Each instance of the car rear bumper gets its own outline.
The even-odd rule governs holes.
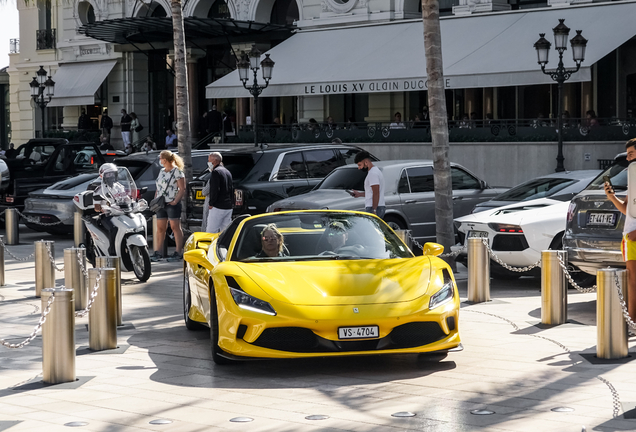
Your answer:
[[[572,247],[566,247],[566,249],[569,264],[570,264],[589,274],[595,275],[597,270],[608,267],[615,267],[624,268],[625,264],[620,250],[606,250],[590,248]]]
[[[60,225],[65,225],[72,226],[74,223],[74,215],[75,207],[71,198],[68,202],[60,200],[54,200],[42,198],[28,198],[25,202],[23,213],[25,215],[46,223],[51,223],[61,221]]]

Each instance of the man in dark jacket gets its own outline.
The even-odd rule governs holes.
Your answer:
[[[112,119],[108,116],[108,111],[109,110],[105,109],[102,116],[100,124],[100,129],[102,130],[102,134],[106,139],[109,144],[110,142],[111,129],[113,128],[113,123]]]
[[[231,223],[232,210],[234,197],[234,192],[232,176],[230,172],[222,165],[222,158],[221,154],[217,152],[212,152],[208,158],[208,165],[211,170],[211,176],[209,182],[209,210],[206,230],[210,233],[215,233],[220,232]]]
[[[81,114],[78,120],[78,130],[81,131],[85,131],[90,129],[91,127],[91,122],[90,118],[86,113],[86,111],[83,107],[81,110]]]
[[[222,128],[222,114],[216,109],[216,105],[212,105],[212,110],[208,112],[206,117],[207,119],[207,133],[216,133],[221,132]]]

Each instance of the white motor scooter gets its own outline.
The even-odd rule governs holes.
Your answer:
[[[117,231],[115,238],[115,252],[121,259],[126,270],[133,271],[138,279],[143,282],[149,279],[151,272],[151,264],[146,237],[147,229],[146,220],[142,212],[148,208],[147,202],[143,199],[138,199],[138,190],[134,181],[128,170],[123,167],[118,167],[115,180],[115,173],[107,179],[103,178],[99,191],[101,199],[109,204],[101,206],[104,215],[112,216],[111,221]],[[93,191],[89,191],[78,193],[74,198],[75,205],[82,210],[82,218],[85,224],[87,232],[86,241],[87,257],[94,266],[96,256],[109,256],[110,238],[109,233],[101,222],[102,214],[95,212],[93,202]]]

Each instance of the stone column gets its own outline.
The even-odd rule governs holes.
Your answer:
[[[191,138],[193,143],[198,142],[199,123],[201,115],[198,110],[199,104],[199,96],[201,92],[205,93],[205,86],[203,89],[199,89],[198,69],[197,65],[198,59],[206,57],[206,52],[200,49],[188,48],[186,53],[187,71],[188,84],[189,104],[190,122]]]

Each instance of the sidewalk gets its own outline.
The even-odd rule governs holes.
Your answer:
[[[77,368],[78,382],[46,387],[41,384],[41,336],[19,351],[0,347],[0,431],[67,431],[69,422],[87,422],[79,430],[96,431],[404,431],[409,430],[451,432],[476,431],[582,431],[607,431],[636,430],[636,363],[634,357],[636,338],[630,338],[631,357],[623,361],[595,363],[596,325],[596,295],[569,291],[569,324],[548,328],[540,326],[540,280],[491,281],[491,302],[473,305],[463,304],[459,323],[465,351],[452,353],[441,362],[429,362],[415,355],[376,356],[301,360],[256,361],[221,367],[211,362],[208,331],[192,332],[185,329],[182,317],[182,263],[163,262],[153,264],[153,275],[147,283],[139,283],[130,272],[122,273],[123,325],[118,331],[118,350],[95,352],[88,351],[87,318],[76,319]],[[6,255],[6,286],[0,289],[0,337],[17,343],[29,334],[39,318],[41,301],[35,298],[33,260],[20,264]],[[61,266],[64,247],[71,247],[71,240],[33,234],[22,228],[22,246],[8,246],[19,257],[33,252],[33,240],[54,238],[57,261]],[[466,271],[461,265],[457,276],[462,300],[466,299]],[[396,418],[390,414],[410,410],[416,417]],[[472,409],[495,411],[493,415],[472,415]],[[229,422],[236,417],[253,418],[249,423]],[[310,415],[330,416],[324,420],[307,420]],[[149,424],[159,418],[171,421],[166,424]],[[553,412],[558,407],[572,408],[572,412]],[[57,283],[63,284],[63,273],[57,273]]]

